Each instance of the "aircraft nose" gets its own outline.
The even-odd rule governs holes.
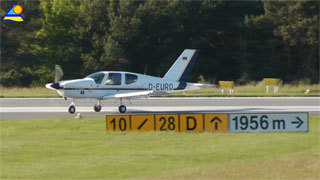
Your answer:
[[[46,84],[46,88],[50,89],[59,90],[57,89],[62,89],[62,88],[59,83],[49,83],[51,84]]]
[[[60,89],[61,88],[59,83],[53,83],[52,82],[51,87],[55,89]]]

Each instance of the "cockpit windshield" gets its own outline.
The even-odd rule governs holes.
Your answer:
[[[85,78],[92,78],[95,82],[96,84],[100,84],[104,78],[105,74],[105,73],[100,72],[96,72],[96,73],[91,74]]]

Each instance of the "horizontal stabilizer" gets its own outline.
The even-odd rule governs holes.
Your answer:
[[[214,87],[217,85],[211,84],[197,83],[192,83],[192,85],[200,87]]]
[[[210,84],[196,83],[187,83],[186,88],[181,91],[192,90],[197,90],[204,87],[207,88],[211,87],[215,87],[217,85]]]

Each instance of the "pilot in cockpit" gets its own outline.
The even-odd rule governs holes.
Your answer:
[[[105,84],[108,85],[121,85],[121,74],[119,73],[109,73],[108,79],[107,79]]]
[[[113,83],[112,79],[107,79],[105,84],[108,85],[113,85]]]

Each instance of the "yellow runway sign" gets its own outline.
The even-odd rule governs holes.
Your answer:
[[[205,131],[212,132],[226,132],[228,129],[228,114],[154,114],[142,114],[138,115],[125,115],[127,116],[119,115],[106,115],[106,127],[107,131],[127,131],[148,132],[152,131],[175,132],[201,132]]]
[[[157,131],[166,132],[214,132],[212,133],[221,132],[231,132],[235,133],[240,132],[308,132],[308,113],[244,113],[240,114],[234,113],[200,113],[196,114],[150,114],[128,115],[106,115],[106,131],[115,131],[126,132],[130,131],[143,132]]]
[[[107,131],[129,131],[131,130],[130,125],[130,116],[106,116],[106,127]]]
[[[205,123],[205,131],[212,132],[227,132],[228,130],[228,114],[206,114],[204,115]]]
[[[155,130],[154,125],[154,115],[133,115],[135,116],[131,116],[131,119],[132,131],[141,131],[139,132],[153,131]]]
[[[162,115],[155,115],[156,119],[155,117],[156,122],[155,125],[155,130],[158,131],[174,131],[178,132],[179,130],[180,125],[179,120],[179,115],[177,114],[164,114]]]
[[[203,114],[180,114],[180,132],[202,132],[204,130],[203,123]]]

